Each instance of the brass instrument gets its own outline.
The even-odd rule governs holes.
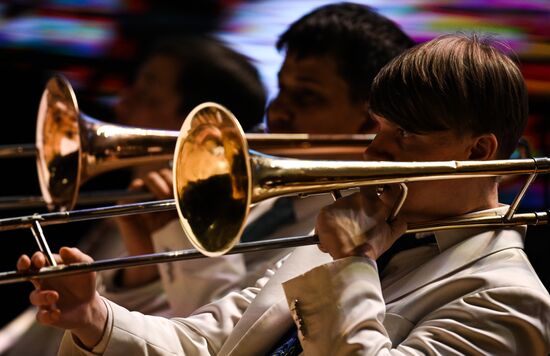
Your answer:
[[[172,158],[174,141],[178,136],[177,132],[172,131],[145,129],[112,125],[91,118],[80,112],[74,93],[68,81],[60,76],[55,76],[48,81],[42,96],[38,112],[36,132],[37,165],[41,192],[46,204],[52,209],[69,210],[75,205],[79,187],[91,177],[113,169],[162,160],[168,161]]]
[[[125,189],[116,190],[112,189],[108,190],[86,191],[79,192],[76,204],[76,206],[97,205],[110,203],[115,204],[121,201],[149,201],[155,199],[154,195],[147,191],[132,191]],[[38,196],[12,196],[0,197],[0,210],[27,209],[45,208],[47,206],[43,197],[36,195]]]
[[[0,145],[0,158],[15,158],[36,157],[36,149],[35,145],[31,144],[21,144],[17,145]]]
[[[245,243],[233,247],[240,238],[251,204],[272,197],[301,193],[325,192],[350,187],[433,180],[495,176],[511,174],[530,174],[529,179],[506,213],[500,216],[481,216],[471,219],[449,219],[441,221],[410,224],[407,232],[417,232],[476,226],[509,226],[521,224],[547,224],[549,217],[549,212],[539,212],[519,214],[514,213],[528,186],[538,173],[548,173],[550,169],[550,158],[483,161],[406,162],[362,162],[301,160],[266,156],[248,150],[247,143],[240,127],[232,114],[219,105],[208,103],[195,108],[185,121],[177,143],[174,161],[174,183],[175,201],[151,202],[150,207],[158,211],[177,208],[183,229],[197,250],[184,250],[69,265],[45,267],[38,272],[21,273],[15,271],[0,273],[0,284],[93,271],[197,258],[202,254],[216,256],[226,253],[234,253],[319,243],[315,236],[298,237]],[[0,219],[0,230],[21,227],[32,227],[37,221],[43,224],[67,222],[74,218],[78,220],[116,215],[149,212],[147,207],[141,203],[134,206],[128,205],[96,210],[55,213],[20,218]]]
[[[54,76],[47,83],[41,99],[37,117],[36,136],[36,146],[20,145],[0,147],[0,158],[36,156],[40,187],[44,201],[50,209],[69,210],[75,206],[79,188],[87,180],[97,175],[114,169],[172,159],[175,144],[179,135],[179,131],[160,130],[131,127],[106,123],[90,117],[80,112],[74,92],[70,84],[64,77]],[[324,154],[328,150],[335,150],[341,156],[349,155],[358,156],[374,135],[342,135],[338,136],[295,134],[249,134],[248,140],[259,150],[273,150],[291,155],[308,155]],[[39,199],[19,197],[3,202],[3,208],[17,207]]]

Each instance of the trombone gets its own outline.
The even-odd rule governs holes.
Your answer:
[[[75,206],[80,186],[94,176],[114,169],[161,161],[168,161],[172,158],[176,141],[179,135],[178,131],[147,129],[109,124],[90,117],[80,111],[74,92],[68,80],[61,76],[54,76],[47,83],[41,98],[37,117],[35,146],[30,145],[0,146],[0,158],[36,156],[40,188],[44,203],[52,210],[70,210]],[[343,156],[357,156],[365,146],[372,139],[373,135],[342,135],[338,136],[298,134],[248,134],[247,138],[252,146],[259,150],[290,155],[311,155],[322,154],[335,149]],[[2,202],[4,208],[17,207],[33,201],[42,204],[39,199],[22,197]]]
[[[431,180],[499,176],[510,174],[530,174],[529,179],[506,213],[499,216],[481,216],[471,219],[449,219],[441,221],[410,224],[408,232],[432,231],[477,226],[509,226],[523,224],[546,224],[549,219],[549,212],[539,212],[519,214],[515,212],[523,195],[538,173],[550,173],[550,158],[483,161],[402,162],[359,162],[300,160],[268,156],[249,150],[244,134],[233,115],[219,104],[205,103],[194,109],[185,121],[176,145],[174,164],[174,200],[149,203],[157,209],[172,209],[176,207],[183,230],[197,250],[185,250],[67,265],[43,267],[39,272],[21,272],[13,271],[0,273],[0,284],[115,268],[120,268],[198,258],[203,255],[218,256],[227,253],[236,253],[319,243],[316,236],[295,237],[238,244],[251,204],[268,198],[299,193],[305,194],[331,191],[359,186],[377,185]],[[74,211],[31,216],[16,218],[27,227],[40,227],[40,221],[55,223],[69,222],[72,214],[82,219],[99,217],[101,214]],[[124,214],[150,212],[141,204],[137,204],[133,209],[128,205],[102,209],[104,216],[114,213],[116,209],[122,209]],[[17,228],[13,217],[11,222],[0,218],[1,229]],[[208,200],[208,207],[202,203]]]

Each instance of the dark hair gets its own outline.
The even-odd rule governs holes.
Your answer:
[[[520,70],[511,59],[491,45],[488,38],[481,38],[477,35],[456,34],[442,36],[431,41],[417,46],[397,57],[380,71],[373,84],[370,105],[371,111],[399,125],[404,129],[415,133],[428,132],[451,129],[461,133],[483,134],[494,133],[499,143],[498,154],[499,158],[508,158],[514,150],[527,121],[528,107],[526,87]]]
[[[379,70],[394,57],[413,45],[413,41],[392,21],[378,14],[371,8],[364,5],[349,3],[339,3],[322,6],[305,15],[293,23],[279,38],[276,45],[278,50],[286,49],[287,52],[300,58],[312,56],[329,56],[336,61],[340,75],[348,83],[353,100],[364,100],[368,99],[372,82]]]
[[[181,65],[176,89],[180,95],[181,103],[179,110],[180,114],[186,115],[196,106],[204,102],[211,101],[225,106],[236,116],[244,130],[248,131],[261,122],[263,117],[266,99],[266,93],[257,70],[247,57],[231,49],[219,41],[204,35],[199,36],[188,36],[166,39],[156,47],[151,56],[158,55],[165,55],[177,59]]]

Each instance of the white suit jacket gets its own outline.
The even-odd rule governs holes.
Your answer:
[[[299,248],[267,273],[255,286],[227,296],[198,310],[190,317],[171,320],[132,313],[108,301],[109,318],[105,334],[94,350],[105,355],[131,354],[136,355],[259,355],[269,351],[294,322],[298,328],[305,355],[372,354],[496,354],[543,355],[549,351],[550,315],[550,297],[535,274],[522,250],[524,227],[514,229],[492,231],[476,230],[452,230],[435,234],[440,248],[422,247],[399,254],[389,264],[381,286],[375,264],[366,258],[348,258],[333,262],[314,246]],[[65,334],[60,355],[94,354],[81,349],[69,333]]]
[[[231,291],[238,291],[253,284],[276,262],[291,252],[291,248],[245,254],[229,255],[213,258],[208,258],[160,264],[159,269],[162,283],[156,282],[132,289],[116,288],[113,283],[114,273],[103,273],[104,287],[99,291],[105,297],[131,310],[136,310],[144,313],[165,316],[187,316],[200,307],[224,296]],[[316,217],[319,209],[333,201],[329,195],[320,195],[293,200],[293,209],[297,219],[295,223],[274,227],[273,233],[265,238],[284,237],[309,234],[315,225]],[[152,238],[156,253],[194,248],[184,234],[178,221],[174,220],[154,234]],[[253,222],[272,207],[275,199],[270,199],[254,206],[246,223]],[[152,305],[157,305],[161,295],[166,297],[169,305],[151,310]]]

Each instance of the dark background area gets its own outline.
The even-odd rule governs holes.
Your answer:
[[[141,57],[158,38],[179,33],[212,33],[252,58],[258,66],[271,96],[276,89],[276,74],[281,58],[274,48],[276,38],[288,24],[309,10],[329,1],[294,1],[286,0],[254,1],[206,0],[196,1],[51,0],[47,1],[0,1],[0,145],[33,142],[38,105],[45,82],[54,73],[64,74],[73,85],[82,111],[103,121],[112,121],[110,107],[120,90],[129,83]],[[530,92],[531,115],[526,135],[535,156],[548,156],[550,151],[548,136],[550,132],[550,3],[535,0],[499,1],[364,1],[400,24],[416,41],[422,42],[444,33],[470,30],[489,32],[508,44],[519,58]],[[0,197],[19,195],[39,195],[39,190],[34,159],[1,159]],[[0,270],[13,270],[17,256],[37,250],[30,230],[0,232]],[[28,306],[29,283],[0,286],[3,305],[0,312],[0,326],[9,321]],[[550,236],[546,227],[533,228],[527,241],[527,249],[547,286],[550,282],[547,271],[550,267],[545,260]],[[53,251],[64,245],[74,245],[92,223],[74,223],[44,228]],[[541,175],[529,192],[520,209],[527,211],[548,209],[550,196],[547,177]],[[97,178],[85,185],[84,190],[122,188],[127,185],[128,175],[123,172],[113,172]],[[503,188],[502,199],[509,202],[520,187],[522,179]],[[30,214],[44,209],[0,210],[0,218]]]

